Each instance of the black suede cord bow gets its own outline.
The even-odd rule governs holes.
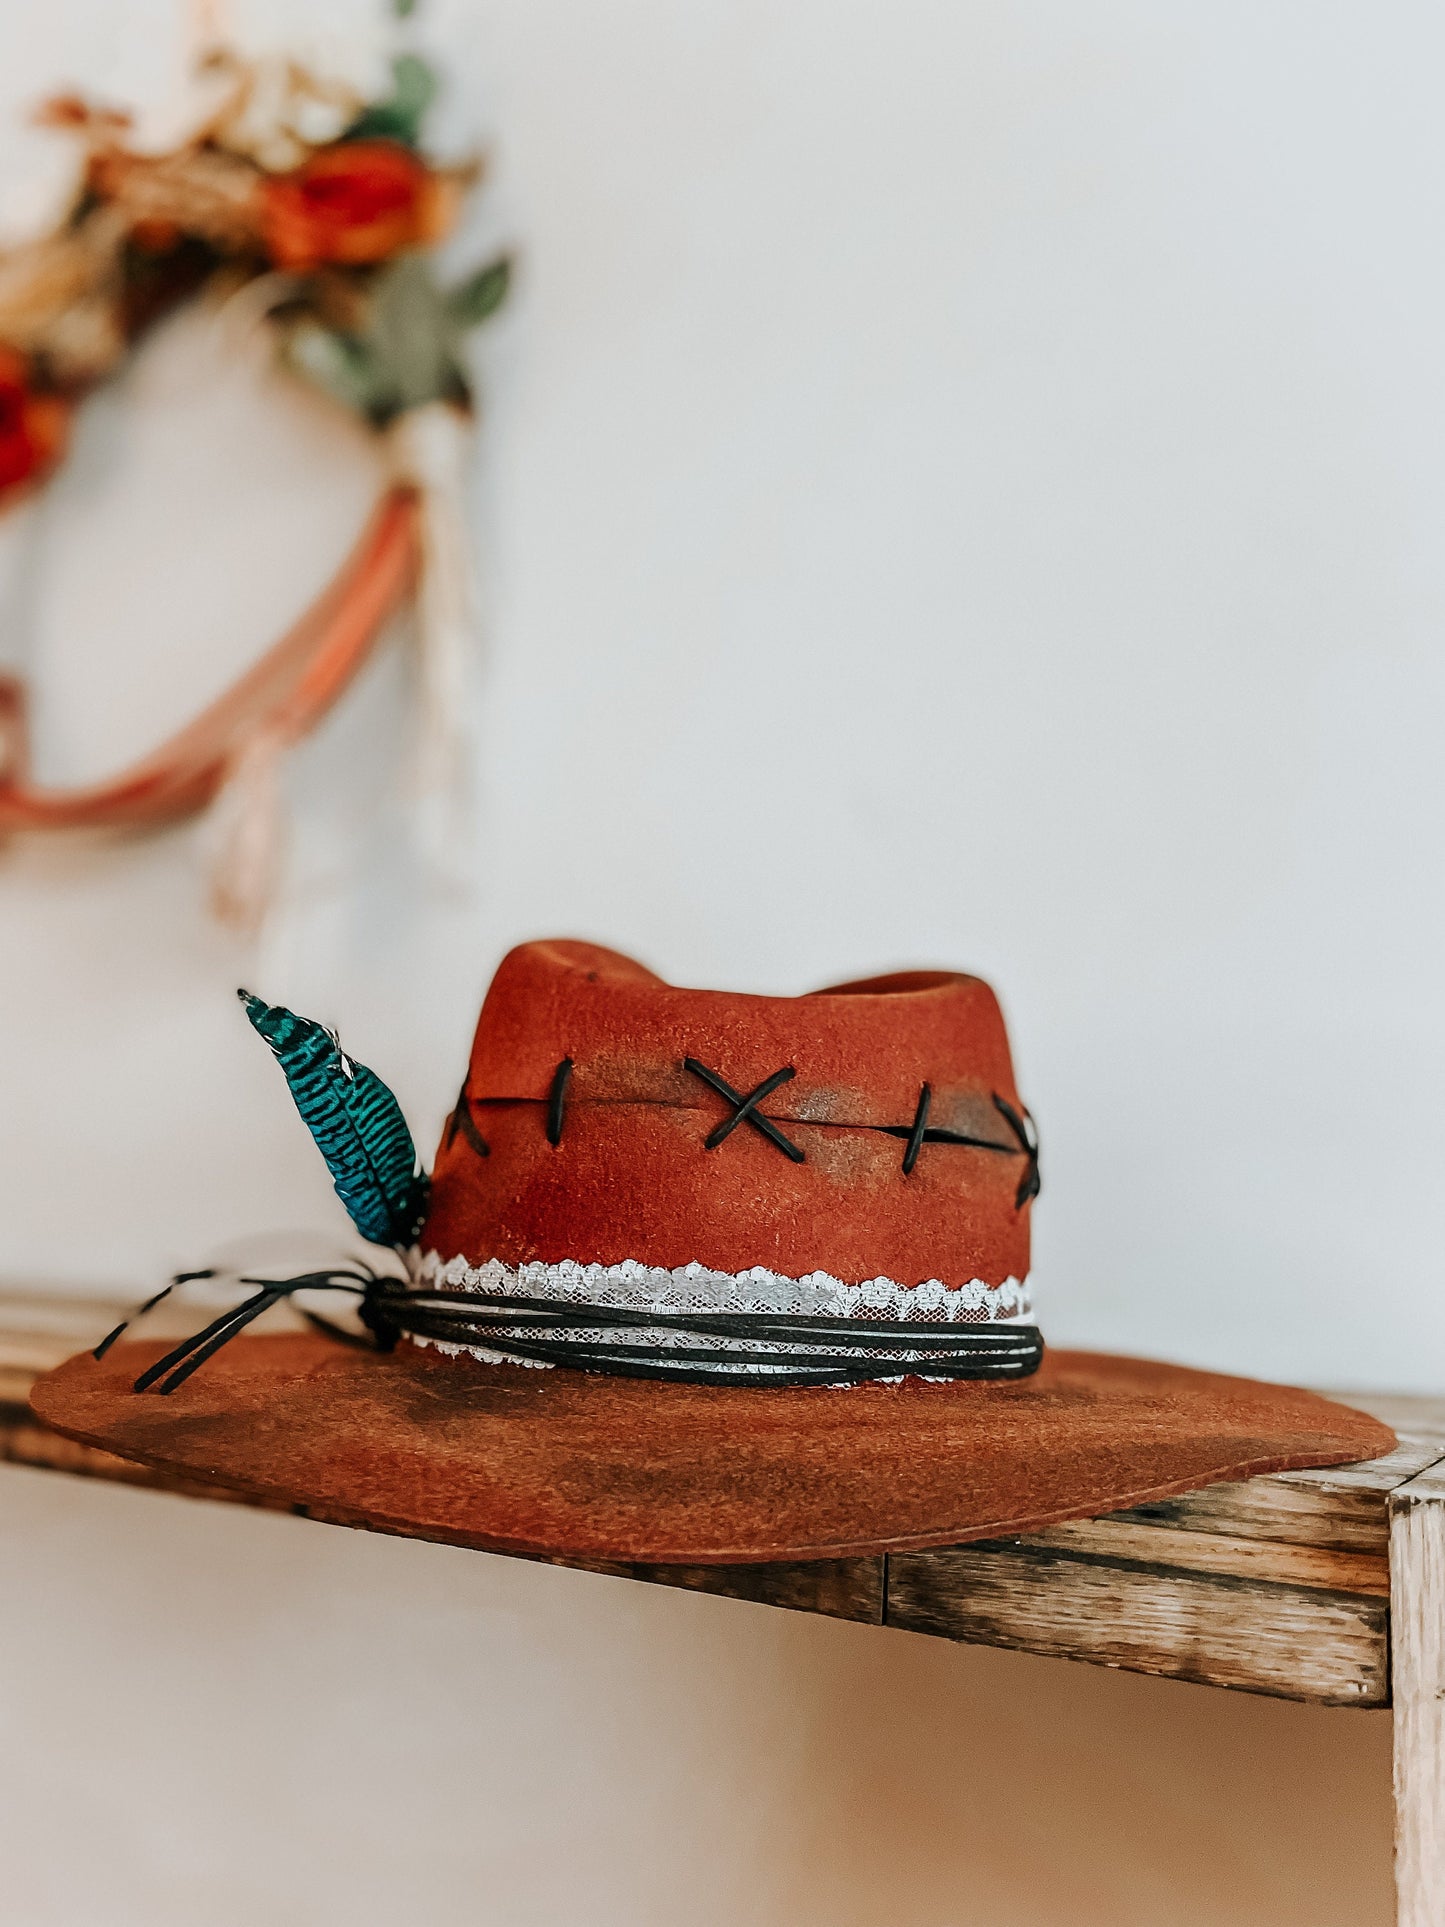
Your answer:
[[[565,1366],[619,1376],[734,1386],[839,1386],[911,1375],[944,1380],[1022,1378],[1038,1370],[1044,1349],[1036,1326],[891,1320],[786,1313],[653,1311],[450,1288],[414,1289],[404,1280],[357,1266],[309,1272],[284,1280],[242,1277],[256,1291],[154,1363],[135,1382],[134,1390],[169,1394],[259,1315],[300,1290],[329,1289],[352,1294],[377,1350],[390,1351],[403,1335],[483,1348],[507,1359]],[[135,1313],[141,1317],[180,1284],[217,1275],[200,1271],[181,1274]],[[366,1342],[307,1311],[310,1322],[348,1343]],[[123,1321],[93,1353],[99,1360],[132,1321]]]

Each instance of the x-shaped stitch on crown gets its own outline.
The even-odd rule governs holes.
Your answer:
[[[745,1095],[734,1089],[726,1080],[694,1058],[684,1059],[685,1068],[703,1081],[735,1107],[732,1113],[710,1132],[705,1141],[705,1148],[710,1150],[718,1147],[740,1123],[747,1122],[796,1163],[805,1162],[805,1153],[787,1138],[776,1125],[756,1108],[773,1090],[796,1075],[794,1066],[784,1067],[765,1079]]]

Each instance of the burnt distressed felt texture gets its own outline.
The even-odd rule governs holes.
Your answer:
[[[848,1390],[701,1387],[481,1364],[407,1346],[381,1357],[310,1334],[239,1338],[168,1399],[132,1393],[132,1381],[165,1345],[120,1343],[100,1363],[83,1354],[38,1380],[31,1399],[39,1418],[62,1434],[171,1473],[208,1479],[253,1496],[303,1503],[313,1516],[485,1549],[593,1559],[692,1565],[831,1558],[1000,1538],[1069,1518],[1087,1517],[1260,1472],[1378,1457],[1394,1443],[1387,1426],[1311,1393],[1139,1360],[1055,1351],[1034,1378],[1018,1383],[868,1385]]]

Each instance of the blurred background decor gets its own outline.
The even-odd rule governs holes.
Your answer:
[[[282,53],[249,57],[218,43],[199,55],[189,126],[159,152],[135,143],[128,114],[69,93],[49,100],[38,117],[77,146],[74,186],[55,225],[0,256],[0,507],[42,484],[64,454],[72,414],[89,391],[113,374],[143,335],[188,297],[208,301],[218,330],[270,329],[284,363],[383,436],[391,482],[343,568],[278,643],[158,749],[110,780],[62,790],[37,786],[31,779],[25,683],[13,674],[0,681],[0,832],[133,827],[174,820],[224,795],[213,901],[222,919],[253,930],[271,897],[280,853],[277,760],[327,712],[357,671],[396,605],[415,587],[419,606],[421,727],[414,755],[418,790],[453,805],[463,776],[459,723],[470,610],[459,447],[474,405],[463,337],[502,303],[510,270],[504,255],[444,286],[427,252],[447,237],[478,163],[438,164],[422,147],[422,121],[438,86],[432,68],[412,49],[394,54],[388,91],[375,99]]]

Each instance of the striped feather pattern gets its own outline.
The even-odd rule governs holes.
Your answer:
[[[412,1243],[425,1211],[428,1180],[419,1167],[413,1139],[395,1096],[374,1072],[346,1056],[333,1032],[280,1006],[270,1006],[243,990],[238,993],[252,1024],[276,1054],[298,1109],[328,1165],[337,1192],[360,1234],[374,1244],[405,1248]]]

